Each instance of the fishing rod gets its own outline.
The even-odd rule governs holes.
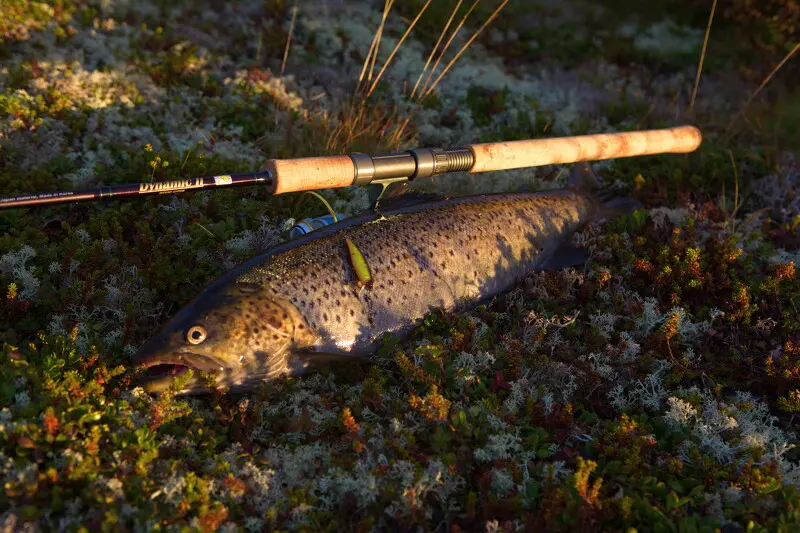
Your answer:
[[[33,194],[0,198],[0,209],[139,196],[180,193],[187,191],[256,185],[263,185],[270,195],[294,192],[368,185],[382,185],[384,190],[391,183],[457,172],[477,173],[558,164],[563,164],[667,153],[688,153],[698,148],[702,140],[700,130],[693,126],[681,126],[672,128],[627,132],[473,144],[451,149],[421,148],[397,153],[372,155],[363,153],[343,155],[268,160],[264,170],[248,173],[191,178],[168,181],[108,186],[86,189]]]

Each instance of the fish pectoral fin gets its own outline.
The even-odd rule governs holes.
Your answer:
[[[564,268],[584,265],[588,259],[589,255],[586,249],[577,247],[569,243],[565,243],[556,249],[539,267],[543,270],[555,270]]]
[[[294,354],[301,362],[315,365],[352,362],[363,363],[374,363],[371,356],[355,355],[347,353],[331,352],[319,352],[301,351]]]

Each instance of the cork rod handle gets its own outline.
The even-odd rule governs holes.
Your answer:
[[[271,171],[276,181],[274,194],[330,188],[337,188],[350,186],[354,183],[356,172],[355,165],[350,156],[346,155],[314,157],[291,159],[277,159],[269,160],[266,164],[266,170]]]
[[[557,164],[561,164],[665,153],[685,153],[693,151],[700,145],[702,138],[700,131],[694,126],[683,126],[675,128],[606,134],[601,134],[545,139],[512,141],[495,143],[474,144],[469,146],[475,157],[475,162],[469,172],[473,173]]]

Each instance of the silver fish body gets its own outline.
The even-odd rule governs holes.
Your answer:
[[[304,375],[314,353],[362,357],[372,355],[381,336],[389,333],[402,337],[414,329],[425,315],[436,307],[448,311],[465,308],[507,290],[519,279],[539,268],[560,268],[555,255],[579,227],[601,217],[629,211],[637,205],[626,199],[603,200],[597,193],[595,180],[583,169],[565,189],[523,194],[493,194],[430,202],[350,218],[281,245],[242,264],[212,284],[172,319],[165,329],[142,348],[135,361],[142,366],[176,365],[213,373],[217,384],[236,389],[249,389],[261,381],[285,374]],[[354,243],[366,261],[372,276],[371,287],[361,287],[345,240]],[[156,392],[163,389],[170,381],[157,373],[148,382],[147,389]],[[194,382],[186,393],[203,389],[199,382]]]

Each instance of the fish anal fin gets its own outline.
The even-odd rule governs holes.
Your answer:
[[[325,365],[337,363],[373,363],[371,357],[364,355],[357,355],[343,352],[307,351],[299,351],[294,354],[302,363],[312,365]]]
[[[568,242],[558,247],[539,267],[543,270],[553,270],[584,265],[588,259],[589,255],[585,248],[580,248]]]

